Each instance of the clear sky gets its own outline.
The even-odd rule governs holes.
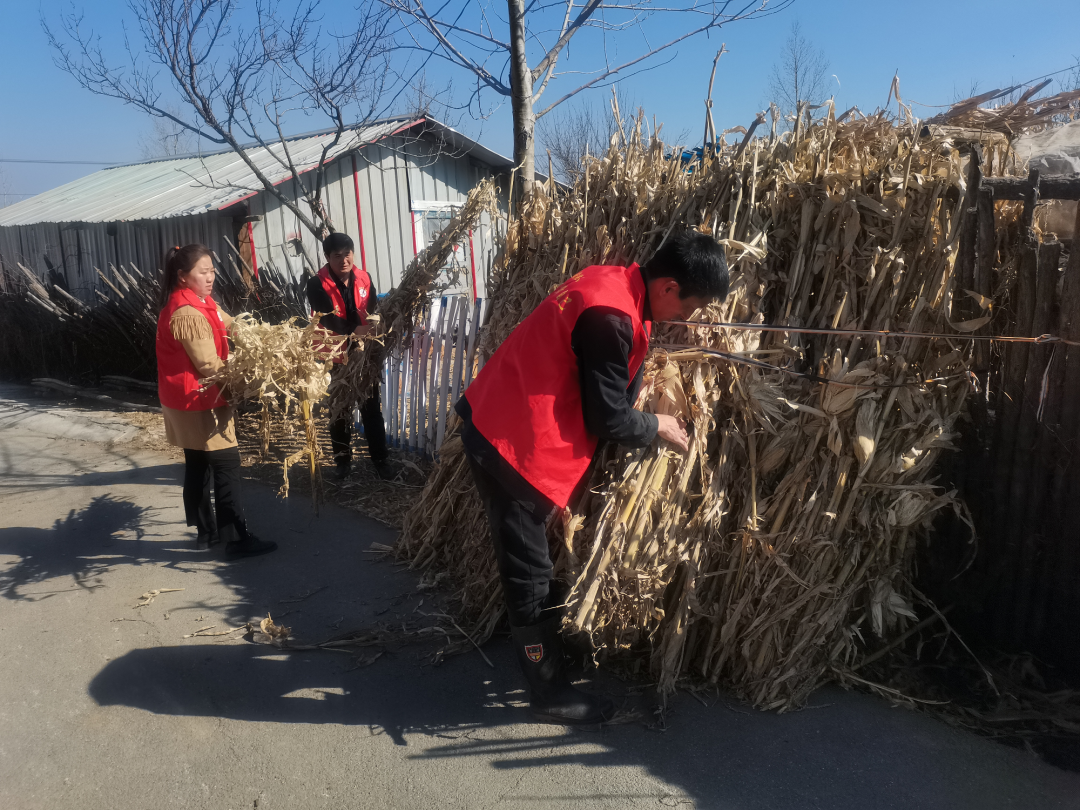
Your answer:
[[[1025,4],[1000,0],[907,0],[904,4],[871,0],[797,0],[788,11],[760,20],[739,23],[681,45],[669,63],[625,80],[625,90],[672,134],[689,131],[696,140],[703,128],[703,105],[712,59],[722,41],[729,51],[720,62],[714,94],[714,114],[718,130],[750,122],[766,101],[769,72],[794,20],[799,19],[804,36],[828,56],[838,111],[854,105],[868,112],[885,103],[893,73],[899,71],[903,99],[930,105],[946,105],[977,82],[981,92],[1030,79],[1073,65],[1080,56],[1080,0],[1031,0]],[[90,94],[54,65],[38,16],[56,19],[67,0],[42,0],[40,6],[18,0],[0,0],[0,159],[130,162],[141,159],[139,139],[150,131],[150,120],[133,108]],[[10,203],[97,170],[95,165],[0,163],[0,191]],[[118,64],[124,60],[119,33],[127,5],[119,0],[88,0],[75,6],[85,11],[86,22],[104,35],[103,46]],[[509,108],[505,103],[484,122],[464,117],[455,122],[467,133],[504,155],[512,152]],[[626,56],[636,54],[646,37],[655,43],[679,26],[653,20],[644,30],[631,30],[608,42]],[[329,18],[347,19],[353,4],[345,0],[324,0]],[[571,48],[571,68],[589,58],[587,48],[579,45],[576,56]],[[933,107],[914,106],[916,115],[933,115]],[[590,97],[600,104],[609,90],[596,90]],[[298,128],[307,131],[324,125],[317,122]],[[489,94],[486,102],[495,106],[501,99]],[[550,99],[558,96],[555,85],[547,91]],[[440,66],[435,75],[450,75]],[[459,76],[457,87],[468,84]]]

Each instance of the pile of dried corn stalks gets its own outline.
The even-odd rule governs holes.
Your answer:
[[[679,414],[693,426],[688,454],[658,443],[636,458],[611,448],[600,456],[589,492],[551,530],[557,573],[571,583],[564,628],[589,640],[598,656],[646,663],[666,693],[686,677],[717,683],[763,708],[792,708],[826,679],[849,676],[865,654],[897,637],[914,616],[913,555],[917,536],[943,507],[960,508],[954,496],[929,478],[936,458],[951,440],[969,388],[970,345],[963,341],[813,335],[669,326],[660,330],[642,394],[647,409]],[[823,118],[788,134],[755,140],[744,149],[723,149],[690,166],[668,157],[660,141],[632,142],[591,162],[571,193],[533,196],[510,229],[484,348],[489,354],[558,283],[587,265],[644,262],[674,228],[685,225],[709,232],[726,245],[733,274],[728,301],[695,316],[702,321],[960,333],[986,325],[989,300],[976,302],[977,317],[958,322],[970,299],[957,285],[953,268],[965,195],[964,161],[948,140],[921,136],[918,121],[877,115],[839,123],[828,108]],[[502,615],[501,595],[484,519],[457,436],[448,439],[422,499],[410,514],[395,551],[415,566],[449,573],[475,637],[487,638]],[[986,141],[987,164],[1010,166],[1000,137]],[[763,362],[763,368],[718,357],[712,351]]]

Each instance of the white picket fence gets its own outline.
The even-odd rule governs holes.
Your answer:
[[[442,445],[452,407],[479,370],[478,338],[487,310],[487,301],[466,296],[446,296],[434,302],[418,320],[413,343],[406,352],[389,355],[384,366],[382,385],[382,401],[388,444],[435,459]]]

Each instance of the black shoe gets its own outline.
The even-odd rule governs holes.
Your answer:
[[[278,546],[276,542],[262,540],[250,532],[246,532],[243,539],[227,543],[225,547],[225,556],[227,560],[231,560],[261,555],[277,550]]]
[[[199,532],[196,541],[196,550],[207,550],[220,542],[220,535],[215,531],[208,533]]]
[[[387,481],[393,480],[395,476],[395,472],[393,468],[387,460],[383,459],[378,461],[373,460],[373,465],[380,479]]]
[[[566,673],[560,630],[561,617],[553,617],[533,626],[511,628],[516,654],[530,687],[530,707],[538,719],[548,722],[570,725],[591,725],[606,722],[614,716],[614,705],[610,700],[580,691],[571,684]]]
[[[339,481],[346,480],[351,474],[351,461],[339,461],[336,465],[335,479]]]

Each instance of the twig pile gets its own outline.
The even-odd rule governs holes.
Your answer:
[[[869,338],[672,327],[660,330],[642,395],[646,409],[679,414],[692,425],[692,445],[687,455],[659,442],[637,457],[610,447],[598,458],[590,490],[550,529],[558,573],[571,582],[564,628],[589,640],[596,655],[645,664],[667,693],[686,676],[721,684],[760,707],[786,709],[903,631],[914,614],[913,557],[916,539],[942,507],[961,508],[954,496],[929,480],[935,459],[951,440],[967,394],[970,347],[965,341]],[[877,116],[839,123],[829,107],[824,118],[784,136],[753,141],[746,150],[723,150],[689,166],[666,155],[662,143],[634,141],[591,162],[569,196],[534,195],[511,227],[484,348],[490,353],[560,281],[590,264],[622,264],[647,259],[674,228],[685,225],[710,233],[727,246],[733,284],[727,301],[697,315],[701,321],[961,333],[987,324],[989,300],[976,301],[983,314],[966,320],[953,316],[954,301],[969,298],[957,285],[953,266],[966,194],[962,158],[943,137],[920,137],[920,123]],[[414,566],[448,572],[475,638],[487,638],[502,615],[501,594],[483,516],[457,437],[444,443],[442,456],[395,549]],[[1008,147],[993,140],[983,146],[991,153]]]
[[[334,417],[350,411],[357,401],[364,401],[382,372],[387,353],[394,348],[407,349],[412,339],[416,319],[426,303],[429,291],[441,273],[455,247],[479,221],[482,214],[488,212],[494,219],[497,214],[495,184],[487,178],[472,190],[464,204],[451,221],[426,249],[420,252],[409,265],[400,283],[379,303],[377,331],[371,339],[366,340],[360,350],[352,353],[344,373],[330,388],[330,408]]]

